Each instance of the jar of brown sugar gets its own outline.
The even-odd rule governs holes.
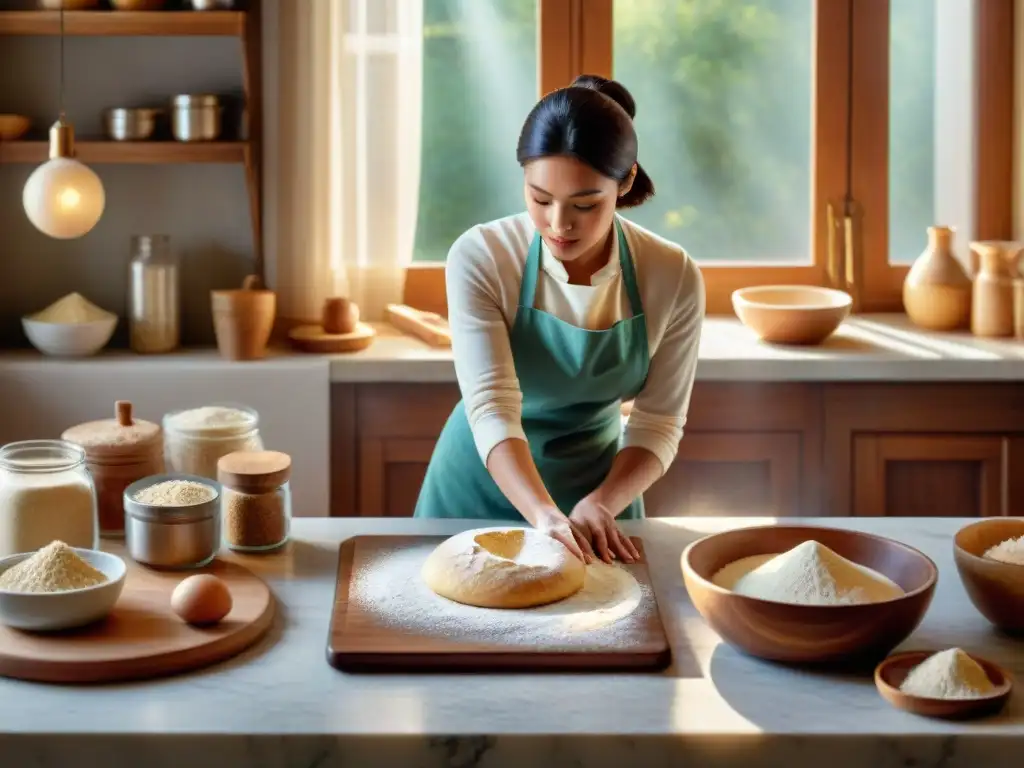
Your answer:
[[[225,544],[234,551],[257,552],[271,550],[283,545],[288,537],[292,512],[290,485],[291,458],[287,454],[274,451],[238,451],[219,458],[217,479],[221,486],[223,530]]]
[[[83,423],[65,430],[61,438],[84,449],[86,457],[86,466],[93,479],[96,490],[98,519],[100,536],[107,538],[119,538],[124,536],[125,525],[123,495],[126,488],[135,481],[164,471],[162,428],[157,424],[133,417],[132,404],[127,401],[116,401],[114,418]]]

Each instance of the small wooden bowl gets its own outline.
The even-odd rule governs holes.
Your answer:
[[[995,663],[969,653],[968,655],[983,668],[996,689],[990,696],[974,699],[947,699],[924,697],[904,693],[898,689],[911,670],[934,653],[934,651],[911,651],[892,655],[883,660],[875,669],[874,679],[877,690],[884,699],[894,707],[923,716],[956,719],[963,719],[993,714],[1002,709],[1008,700],[1012,691],[1012,677],[1010,673]]]
[[[1002,630],[1012,634],[1024,634],[1024,566],[983,558],[984,551],[1004,540],[1024,536],[1024,518],[988,518],[965,526],[956,533],[953,544],[954,560],[963,586],[975,608],[992,624]]]
[[[0,114],[0,141],[14,141],[19,139],[28,131],[31,126],[31,120],[26,116],[14,114]]]
[[[685,586],[694,605],[706,622],[729,644],[753,656],[788,663],[817,664],[876,661],[902,642],[921,622],[932,600],[939,573],[933,561],[920,551],[890,539],[845,529],[792,525],[746,527],[709,535],[690,544],[683,552],[681,562]],[[833,606],[797,605],[739,595],[714,584],[711,579],[720,568],[747,556],[782,553],[812,538],[843,557],[879,572],[900,586],[906,595],[883,602]]]
[[[815,286],[802,286],[770,285],[749,287],[734,291],[732,295],[733,308],[739,320],[764,341],[778,344],[812,345],[819,344],[829,337],[850,314],[853,299],[847,292]]]

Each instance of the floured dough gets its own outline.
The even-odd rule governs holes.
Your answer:
[[[426,584],[437,594],[454,601],[478,607],[499,608],[527,608],[555,602],[573,595],[584,586],[585,565],[560,542],[546,534],[531,528],[482,528],[464,532],[446,539],[427,557],[422,569],[422,576]]]

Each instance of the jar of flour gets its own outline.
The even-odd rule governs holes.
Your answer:
[[[98,547],[99,533],[95,487],[86,466],[84,449],[64,440],[32,440],[11,443],[0,448],[0,556],[35,551],[58,539],[69,546],[94,549]]]
[[[168,472],[190,474],[217,481],[218,460],[227,454],[240,451],[262,451],[264,446],[259,431],[259,418],[256,410],[240,405],[214,405],[173,411],[165,415],[163,422],[165,459]]]

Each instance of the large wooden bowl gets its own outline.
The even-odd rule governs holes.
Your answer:
[[[834,333],[851,311],[852,297],[846,292],[822,287],[769,285],[744,288],[732,292],[732,303],[737,317],[763,341],[782,344],[817,345]]]
[[[982,556],[987,549],[1007,539],[1024,536],[1024,518],[989,518],[970,524],[959,530],[953,540],[954,559],[960,578],[971,601],[980,613],[993,625],[1009,633],[1017,634],[1024,633],[1024,566],[987,559]]]
[[[933,561],[921,552],[899,542],[865,533],[825,527],[791,525],[749,527],[708,535],[690,544],[681,555],[684,582],[692,602],[705,621],[730,645],[759,658],[790,663],[833,663],[878,661],[905,639],[921,622],[932,600],[939,573]],[[737,594],[713,584],[711,578],[719,569],[732,562],[753,555],[782,553],[812,538],[847,559],[881,573],[899,585],[907,594],[889,601],[837,606],[808,606],[769,601]]]

